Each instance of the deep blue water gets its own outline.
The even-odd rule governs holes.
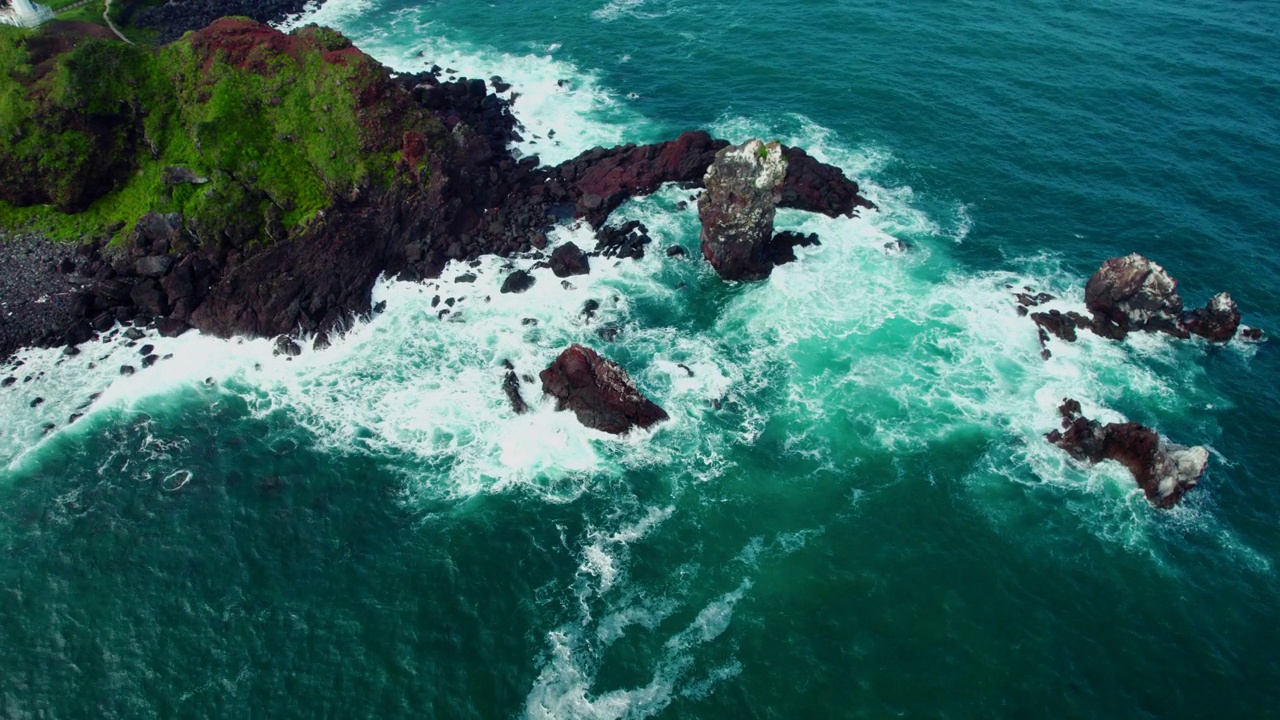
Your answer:
[[[379,285],[389,310],[327,350],[285,362],[266,341],[229,343],[190,335],[154,343],[175,358],[125,380],[112,372],[134,350],[110,344],[74,359],[33,351],[21,371],[34,379],[0,392],[0,715],[16,717],[888,717],[1266,717],[1279,708],[1279,494],[1273,474],[1280,370],[1272,342],[1218,346],[1154,336],[1052,344],[1048,362],[1005,285],[1053,292],[1057,308],[1080,309],[1085,279],[1106,257],[1138,251],[1166,266],[1190,306],[1229,290],[1251,326],[1280,329],[1276,284],[1280,223],[1280,4],[1259,2],[957,2],[944,4],[618,0],[609,3],[334,0],[314,14],[399,71],[431,65],[512,82],[529,152],[553,163],[596,145],[661,140],[698,126],[738,142],[756,136],[801,145],[856,177],[881,210],[850,221],[780,213],[779,225],[821,234],[824,243],[759,285],[726,285],[701,263],[652,252],[642,262],[600,263],[568,289],[544,273],[527,295],[498,295],[502,263],[486,260],[474,285]],[[512,415],[500,390],[504,358],[531,374],[576,340],[620,362],[673,419],[652,432],[616,439],[588,431],[544,401],[532,415]],[[1170,513],[1152,509],[1120,466],[1081,467],[1041,440],[1066,395],[1103,420],[1133,419],[1213,453],[1203,483]],[[690,193],[670,187],[618,212],[645,222],[658,243],[697,250],[697,210],[677,208]],[[428,304],[435,293],[459,299],[459,322],[441,322]],[[589,298],[603,303],[598,321],[584,324],[578,311]],[[554,241],[590,242],[588,230],[565,226]],[[907,255],[884,251],[895,238],[915,245]],[[596,335],[601,324],[621,329],[612,343]]]

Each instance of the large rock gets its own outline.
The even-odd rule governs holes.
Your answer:
[[[619,365],[601,357],[589,348],[574,344],[560,354],[540,375],[544,392],[557,398],[557,410],[572,410],[583,425],[614,434],[620,434],[634,427],[646,428],[669,417],[666,412],[639,392],[625,371]]]
[[[1183,327],[1192,334],[1200,335],[1212,342],[1227,342],[1234,337],[1240,325],[1241,315],[1235,302],[1228,293],[1223,292],[1211,298],[1204,308],[1198,308],[1188,313],[1184,313],[1181,319]]]
[[[1091,323],[1077,323],[1081,327],[1089,326],[1096,334],[1115,339],[1123,338],[1130,331],[1164,332],[1183,339],[1195,333],[1213,342],[1226,342],[1232,339],[1240,326],[1241,315],[1236,304],[1228,293],[1218,293],[1203,307],[1184,313],[1182,300],[1177,291],[1177,281],[1158,264],[1136,253],[1128,256],[1108,259],[1088,281],[1085,294],[1086,305],[1093,317]]]
[[[718,152],[704,179],[706,191],[699,200],[699,213],[702,224],[701,238],[703,255],[722,278],[729,280],[759,280],[768,276],[774,264],[769,254],[769,246],[773,236],[773,223],[787,171],[787,161],[780,144],[775,141],[767,144],[756,139],[742,145],[728,147]]]
[[[1063,429],[1049,432],[1045,438],[1079,460],[1095,463],[1107,459],[1117,460],[1128,468],[1150,502],[1159,508],[1169,508],[1178,503],[1186,492],[1195,487],[1208,465],[1208,451],[1203,446],[1188,447],[1172,443],[1151,429],[1136,423],[1110,423],[1105,426],[1082,416],[1080,404],[1074,400],[1066,399],[1060,408]]]
[[[1177,292],[1177,281],[1168,274],[1162,266],[1134,252],[1128,256],[1108,259],[1088,281],[1085,292],[1086,305],[1094,317],[1095,323],[1102,327],[1115,326],[1123,333],[1137,330],[1169,332],[1176,335],[1185,335],[1179,324],[1179,317],[1182,311],[1182,301]]]
[[[569,242],[556,248],[551,254],[549,264],[554,274],[558,277],[564,278],[576,275],[588,274],[590,270],[590,265],[588,257],[576,244]]]
[[[830,217],[853,216],[859,208],[875,209],[875,205],[860,195],[857,183],[846,177],[840,168],[822,163],[806,153],[803,149],[795,147],[785,147],[783,151],[787,161],[787,175],[782,189],[780,206],[824,214]]]

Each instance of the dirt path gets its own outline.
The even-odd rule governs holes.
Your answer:
[[[111,0],[104,0],[104,10],[103,17],[110,29],[123,41],[132,45],[132,43],[114,24],[109,15],[111,4]]]

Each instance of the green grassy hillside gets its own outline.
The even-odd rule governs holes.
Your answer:
[[[311,26],[288,36],[249,21],[226,19],[161,48],[146,48],[54,27],[37,34],[11,29],[0,31],[0,162],[0,229],[37,231],[64,240],[127,227],[146,211],[180,212],[199,242],[230,241],[235,244],[277,238],[308,221],[337,198],[353,198],[391,182],[405,130],[438,137],[440,125],[409,102],[406,92],[391,83],[384,69],[331,30]]]

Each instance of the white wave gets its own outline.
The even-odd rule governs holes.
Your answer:
[[[290,32],[295,29],[312,23],[337,29],[357,18],[367,15],[376,5],[376,0],[324,0],[323,4],[313,0],[304,7],[302,12],[289,16],[272,25],[284,32]]]
[[[591,13],[592,18],[602,21],[611,21],[616,19],[622,15],[645,5],[646,0],[612,0]]]
[[[496,74],[513,87],[505,96],[514,99],[511,109],[522,126],[522,140],[514,147],[520,154],[539,157],[544,164],[556,164],[597,146],[610,147],[628,141],[643,141],[649,122],[626,107],[622,95],[603,86],[594,74],[567,61],[554,58],[558,45],[538,47],[533,53],[519,54],[461,40],[462,33],[435,20],[430,7],[410,7],[388,14],[384,22],[371,22],[371,0],[331,0],[319,9],[281,26],[287,29],[309,22],[319,22],[343,31],[360,49],[398,72],[415,72],[429,69],[433,64],[456,71],[457,75],[487,80]]]
[[[647,514],[635,523],[609,533],[592,532],[592,541],[583,551],[584,559],[579,571],[597,577],[599,586],[595,593],[602,594],[608,592],[619,578],[622,563],[625,562],[625,549],[632,543],[642,538],[674,512],[674,507],[668,506],[663,508],[650,508]]]
[[[705,696],[716,683],[734,677],[740,670],[740,664],[734,662],[718,667],[706,676],[691,680],[687,678],[693,664],[692,652],[702,645],[713,642],[729,628],[736,607],[753,585],[749,579],[743,579],[737,588],[720,596],[703,607],[689,624],[665,641],[663,654],[654,667],[650,681],[642,686],[595,694],[592,690],[600,660],[599,651],[577,626],[568,625],[547,634],[549,649],[538,678],[526,699],[523,717],[540,720],[564,720],[571,719],[612,720],[652,717],[668,707],[680,695]]]

